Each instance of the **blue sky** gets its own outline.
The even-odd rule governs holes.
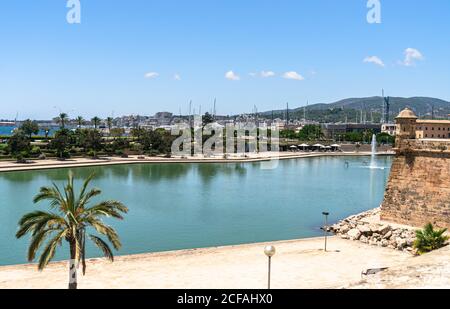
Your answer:
[[[390,96],[430,96],[450,100],[450,0],[381,0],[382,24],[368,24],[366,0],[163,0],[81,0],[81,24],[69,24],[66,20],[66,0],[5,0],[0,3],[0,118],[13,118],[18,111],[20,118],[47,119],[62,110],[73,116],[82,115],[86,117],[131,114],[150,115],[160,110],[187,113],[190,98],[197,109],[202,104],[202,111],[209,111],[216,96],[218,114],[250,112],[255,104],[260,111],[281,108],[288,102],[294,108],[309,103],[330,102],[345,98],[379,95],[383,87]],[[409,59],[404,54],[408,48]]]

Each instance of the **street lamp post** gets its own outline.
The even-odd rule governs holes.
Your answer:
[[[324,230],[325,242],[324,247],[324,251],[327,252],[327,244],[328,228],[328,220],[329,212],[323,212],[322,214],[324,215],[325,219],[325,224],[323,228]]]
[[[264,250],[265,255],[268,257],[268,288],[270,291],[271,277],[271,258],[275,255],[276,251],[276,248],[273,246],[266,246]]]

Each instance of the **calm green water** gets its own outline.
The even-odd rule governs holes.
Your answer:
[[[391,162],[389,157],[378,157],[378,166],[388,167],[383,170],[371,170],[364,167],[370,159],[361,157],[329,158],[324,157],[281,161],[279,167],[273,170],[262,170],[259,163],[227,164],[185,164],[129,165],[73,169],[75,176],[81,178],[87,177],[92,172],[96,173],[95,186],[103,190],[103,199],[116,199],[125,203],[131,210],[123,222],[111,220],[112,225],[116,228],[121,236],[123,247],[118,255],[214,246],[301,238],[321,235],[322,211],[331,211],[331,221],[336,221],[349,215],[379,206],[382,200]],[[0,265],[26,263],[27,239],[16,240],[14,236],[18,221],[22,215],[34,209],[46,209],[45,204],[33,205],[31,201],[41,186],[48,185],[53,181],[61,185],[67,174],[67,169],[47,171],[0,173]],[[67,251],[65,247],[57,253],[57,259],[67,259]],[[94,247],[88,246],[89,257],[100,256]]]

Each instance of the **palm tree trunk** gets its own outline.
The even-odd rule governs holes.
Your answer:
[[[77,289],[77,268],[76,249],[76,245],[74,241],[70,241],[70,260],[69,279],[69,289]]]

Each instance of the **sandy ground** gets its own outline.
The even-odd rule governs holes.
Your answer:
[[[171,158],[155,157],[144,157],[140,159],[136,156],[130,156],[129,158],[107,157],[101,159],[95,160],[87,158],[75,158],[64,161],[59,161],[54,159],[40,160],[35,160],[25,164],[19,164],[14,161],[0,161],[0,172],[35,170],[77,167],[113,165],[123,164],[162,163],[225,163],[254,162],[269,161],[277,158],[282,160],[289,159],[326,156],[371,156],[370,152],[356,152],[345,153],[341,152],[335,153],[315,153],[293,152],[283,152],[276,155],[269,153],[248,154],[246,158],[241,155],[231,155],[227,160],[220,157],[207,157],[199,156],[195,157],[179,158],[175,157]],[[388,152],[383,152],[378,155],[391,155],[394,153]]]
[[[450,253],[450,247],[448,246],[441,249],[410,260],[405,264],[396,266],[383,272],[381,272],[373,276],[369,276],[357,283],[351,284],[345,288],[370,289],[375,289],[379,288],[392,289],[406,288],[411,289],[450,289],[450,265],[449,261]]]
[[[267,287],[267,259],[262,251],[266,244],[251,244],[238,246],[190,250],[119,257],[112,263],[99,259],[88,260],[87,276],[79,278],[79,288],[171,288],[194,289],[198,288],[213,289],[262,289]],[[272,264],[272,288],[338,288],[360,282],[362,271],[369,268],[390,267],[398,267],[414,259],[410,254],[332,237],[329,241],[329,252],[323,252],[323,238],[318,238],[270,243],[276,246],[277,251]],[[0,267],[0,288],[66,288],[68,280],[68,262],[63,262],[52,263],[44,272],[38,272],[35,265],[24,265]]]

